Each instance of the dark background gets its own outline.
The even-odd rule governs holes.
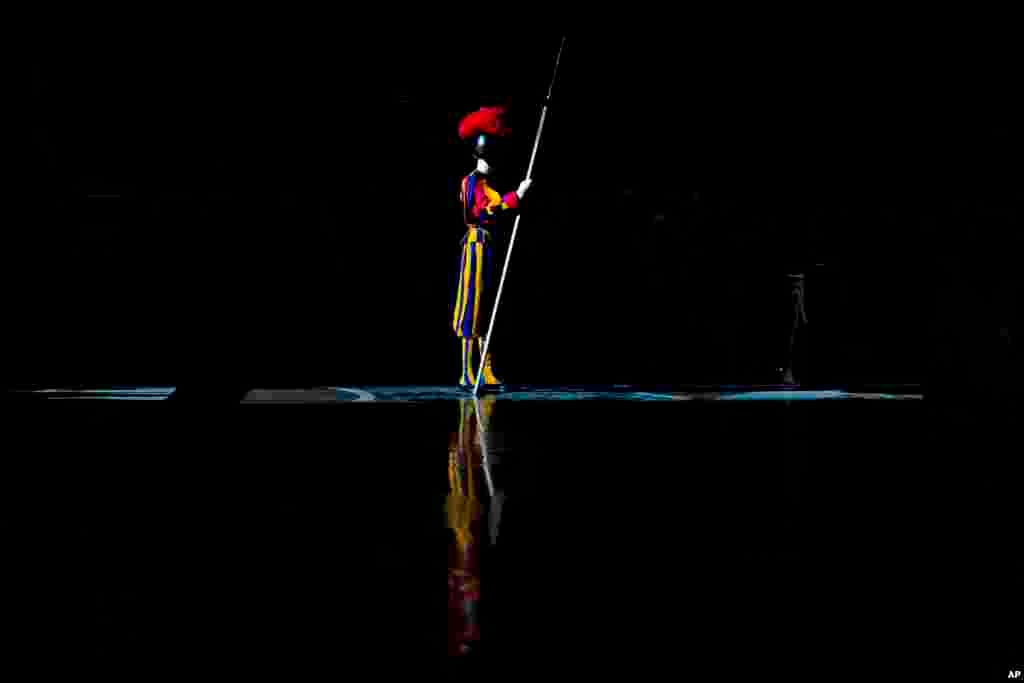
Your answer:
[[[933,387],[1009,387],[1014,374],[1020,214],[1021,113],[1016,101],[1018,47],[1002,40],[993,17],[979,33],[960,23],[893,28],[889,16],[864,17],[863,26],[814,16],[759,24],[681,22],[672,33],[576,31],[568,45],[501,311],[495,349],[505,379],[526,382],[757,382],[772,378],[789,330],[787,270],[807,268],[812,362],[804,378],[823,383],[924,382]],[[34,43],[22,53],[29,78],[3,244],[5,383],[170,383],[207,396],[259,385],[453,382],[459,362],[447,323],[461,229],[454,187],[472,163],[453,135],[459,117],[489,100],[512,98],[524,167],[559,34],[444,35],[306,18],[300,31],[269,18],[256,30],[245,20],[218,27],[183,10],[130,30]],[[12,550],[15,632],[48,663],[57,650],[129,664],[214,660],[295,671],[295,653],[329,654],[353,620],[366,619],[355,649],[382,662],[423,662],[441,647],[444,574],[440,456],[456,418],[419,409],[398,415],[365,407],[365,413],[292,412],[297,425],[266,415],[200,421],[95,411],[12,421],[34,452],[7,460],[4,517]],[[1019,629],[1019,563],[1013,535],[1014,474],[999,432],[974,416],[989,405],[964,392],[948,416],[929,412],[850,413],[849,422],[763,413],[756,422],[723,412],[679,424],[680,415],[628,416],[614,403],[578,416],[575,431],[542,407],[510,424],[510,505],[494,584],[505,581],[504,606],[521,615],[538,603],[516,599],[533,586],[562,591],[553,616],[537,611],[539,639],[551,650],[593,652],[595,621],[575,641],[590,575],[606,600],[649,606],[650,621],[634,623],[636,652],[664,613],[665,593],[632,590],[621,557],[596,578],[591,568],[630,540],[679,542],[677,502],[704,514],[687,518],[713,552],[741,522],[759,528],[791,518],[816,557],[732,566],[719,555],[676,576],[654,562],[656,588],[679,580],[687,616],[724,615],[719,598],[763,597],[768,618],[750,625],[749,641],[770,650],[777,612],[795,613],[817,645],[833,635],[814,616],[839,604],[870,614],[876,626],[824,651],[830,669],[863,666],[916,636],[928,641],[913,670],[944,670],[972,632],[1001,678]],[[585,564],[539,563],[526,582],[506,560],[516,552],[529,563],[537,543]],[[790,511],[776,497],[782,473],[800,482]],[[780,548],[743,545],[739,552],[770,557]],[[887,646],[859,647],[882,630]],[[549,514],[570,528],[551,534]],[[646,486],[614,488],[627,475]],[[655,649],[676,655],[663,636]]]
[[[496,328],[494,350],[498,373],[513,382],[775,382],[791,324],[785,272],[798,267],[808,272],[809,360],[803,380],[822,383],[914,383],[945,375],[986,383],[1009,368],[1019,239],[1021,116],[1010,77],[1020,49],[987,31],[873,30],[825,22],[816,31],[689,22],[675,34],[576,32],[567,45]],[[514,189],[524,172],[560,33],[496,34],[477,41],[429,32],[369,32],[350,27],[314,34],[283,30],[141,33],[31,50],[27,158],[15,183],[17,216],[6,233],[7,331],[14,383],[165,383],[199,387],[455,381],[459,350],[448,326],[461,226],[455,186],[473,162],[454,134],[459,117],[480,105],[512,98],[520,168],[506,171],[502,188]]]

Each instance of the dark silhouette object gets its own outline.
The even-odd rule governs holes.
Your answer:
[[[800,358],[805,357],[806,336],[803,332],[808,323],[805,307],[805,273],[788,273],[790,296],[792,307],[792,322],[785,366],[783,370],[782,383],[789,385],[797,385],[794,369],[798,359],[797,355],[798,341],[801,353]]]

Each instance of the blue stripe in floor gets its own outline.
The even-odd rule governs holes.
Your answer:
[[[176,387],[112,387],[110,388],[53,388],[32,390],[30,393],[42,396],[48,400],[88,399],[93,400],[165,400],[175,393]]]
[[[629,402],[676,401],[796,401],[873,399],[894,400],[921,399],[922,394],[849,391],[837,389],[785,389],[777,387],[738,386],[728,390],[724,387],[693,387],[661,388],[657,391],[643,391],[627,385],[597,386],[549,386],[509,385],[500,391],[482,391],[478,398],[491,400],[536,402],[547,401],[625,401]],[[391,386],[365,386],[328,387],[316,389],[273,390],[255,389],[247,394],[243,402],[314,402],[321,403],[325,401],[415,403],[431,401],[452,401],[472,399],[472,391],[453,386],[423,385]]]
[[[847,398],[849,396],[846,392],[838,390],[820,391],[808,391],[792,390],[790,391],[762,391],[744,392],[732,394],[721,394],[718,400],[815,400]]]
[[[128,401],[162,401],[167,400],[168,396],[153,396],[139,395],[135,396],[121,395],[58,395],[49,397],[48,400],[105,400]]]
[[[175,392],[176,387],[114,387],[112,388],[86,389],[62,388],[55,388],[34,390],[33,393],[52,394],[109,395],[135,395],[142,394],[167,396]]]
[[[481,393],[481,397],[487,396],[504,401],[541,401],[608,400],[642,401],[717,400],[731,401],[744,400],[779,401],[857,399],[897,399],[920,398],[920,395],[901,395],[882,393],[854,393],[841,390],[755,389],[746,386],[747,391],[728,391],[723,388],[716,391],[669,391],[655,392],[631,390],[627,385],[616,385],[612,387],[539,387],[522,386],[506,387],[505,391]],[[337,399],[343,401],[418,401],[462,399],[472,397],[471,392],[454,387],[434,386],[407,386],[377,387],[335,388]]]

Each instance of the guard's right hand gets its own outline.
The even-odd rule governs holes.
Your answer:
[[[517,192],[518,197],[521,199],[532,184],[532,179],[527,178],[522,181],[519,186]]]

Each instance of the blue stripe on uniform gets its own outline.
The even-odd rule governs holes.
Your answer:
[[[484,269],[483,278],[483,284],[484,294],[487,294],[491,285],[492,251],[489,243],[484,243],[483,248],[484,260],[483,265]]]
[[[453,305],[453,323],[455,331],[458,333],[460,321],[462,317],[462,306],[465,298],[460,296],[463,288],[463,282],[466,253],[464,244],[459,259],[458,274],[456,281],[456,290]]]
[[[473,223],[474,217],[472,214],[472,209],[475,204],[475,196],[476,178],[475,174],[471,174],[468,178],[467,183],[467,187],[464,199],[465,205],[465,212],[467,220],[467,224]]]
[[[466,315],[463,321],[463,327],[462,332],[464,336],[468,337],[472,336],[473,324],[475,318],[476,312],[474,308],[476,288],[476,270],[479,265],[477,261],[475,244],[467,245],[470,250],[469,255],[470,261],[469,280],[465,289],[466,295],[465,307]]]

